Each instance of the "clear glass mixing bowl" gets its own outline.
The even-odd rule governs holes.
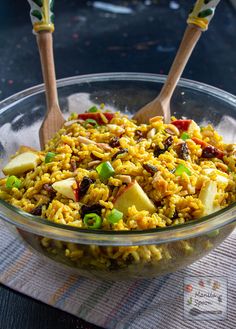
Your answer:
[[[53,223],[37,217],[29,215],[0,200],[0,218],[11,225],[15,226],[26,241],[38,252],[51,258],[65,266],[69,266],[81,275],[114,280],[154,277],[166,273],[175,271],[192,263],[205,255],[222,242],[233,231],[236,220],[236,205],[234,204],[212,215],[177,226],[145,231],[97,231],[85,230]],[[66,117],[69,112],[82,112],[86,110],[93,104],[105,103],[108,108],[132,114],[158,94],[165,80],[165,76],[139,73],[111,73],[72,77],[58,81],[58,90],[61,108]],[[227,142],[235,141],[234,135],[236,115],[236,97],[228,93],[201,83],[182,79],[178,84],[171,103],[172,113],[178,117],[185,116],[193,119],[200,124],[212,123]],[[45,113],[45,102],[44,89],[41,85],[26,90],[10,97],[0,103],[0,136],[1,168],[20,145],[27,145],[39,149],[38,131]],[[129,257],[129,250],[136,251],[137,257]],[[121,249],[126,251],[125,259],[119,259],[124,253],[119,253]]]

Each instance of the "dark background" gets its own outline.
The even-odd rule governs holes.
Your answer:
[[[143,72],[167,74],[186,26],[186,17],[195,0],[170,1],[166,0],[106,1],[113,4],[127,6],[133,11],[129,14],[116,14],[108,11],[95,8],[96,2],[90,1],[56,0],[55,8],[56,22],[56,29],[54,36],[55,57],[57,78],[90,73],[123,71],[134,72]],[[17,1],[13,0],[0,1],[0,99],[3,99],[21,90],[42,82],[39,59],[34,36],[31,32],[32,28],[29,17],[29,6],[26,0]],[[203,35],[193,54],[183,75],[183,77],[204,82],[236,94],[236,12],[230,2],[225,0],[220,3],[215,17],[211,24],[208,32]],[[85,329],[98,328],[72,316],[17,293],[0,285],[0,329],[84,328]]]

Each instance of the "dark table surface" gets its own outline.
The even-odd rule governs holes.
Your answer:
[[[129,3],[130,14],[120,14],[96,8],[97,1],[89,1],[57,0],[55,8],[56,20],[56,29],[54,38],[57,78],[100,72],[114,72],[118,71],[161,73],[167,74],[186,25],[186,17],[194,1],[184,0],[169,1],[165,0],[127,1],[106,1],[113,4],[125,6]],[[42,82],[39,59],[35,42],[35,38],[31,33],[31,27],[29,17],[29,6],[26,0],[16,1],[0,1],[0,100],[5,98],[21,90]],[[183,77],[204,82],[236,94],[236,13],[229,1],[225,0],[220,3],[215,17],[207,33],[203,35],[193,54],[183,75]],[[66,313],[24,296],[5,287],[0,285],[0,329],[84,328],[98,328]]]

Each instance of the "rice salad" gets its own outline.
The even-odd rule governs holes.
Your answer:
[[[52,222],[84,229],[101,230],[143,230],[161,228],[186,223],[217,211],[236,201],[236,171],[235,167],[236,149],[234,144],[225,144],[222,138],[211,125],[200,127],[192,120],[172,118],[171,124],[165,124],[162,117],[153,117],[148,124],[138,125],[127,116],[119,112],[110,112],[101,107],[92,106],[86,113],[80,114],[73,113],[56,135],[49,141],[44,150],[38,151],[23,145],[3,169],[5,177],[0,180],[0,197],[12,205],[33,215],[40,216]],[[153,257],[159,259],[168,254],[168,250],[163,250],[157,246],[140,246],[107,248],[105,255],[99,256],[103,247],[95,246],[87,246],[90,250],[90,259],[87,255],[87,263],[92,264],[96,260],[105,266],[110,266],[112,259],[127,260],[132,254],[132,261],[149,260]],[[43,246],[52,250],[62,250],[65,255],[73,260],[83,259],[84,251],[79,245],[42,238],[41,242]]]

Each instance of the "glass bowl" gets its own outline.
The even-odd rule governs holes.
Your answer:
[[[186,224],[165,228],[142,231],[97,231],[85,230],[53,223],[38,217],[27,214],[0,200],[0,218],[9,224],[16,227],[20,235],[29,243],[34,250],[50,258],[64,266],[69,266],[80,275],[112,280],[117,280],[154,277],[181,269],[201,258],[222,242],[234,230],[236,219],[236,205],[234,204],[218,212],[198,220],[191,221]],[[66,116],[71,112],[85,112],[91,105],[105,103],[107,108],[132,114],[158,94],[165,80],[166,76],[138,73],[109,73],[74,77],[58,80],[58,90],[61,109]],[[171,103],[172,113],[178,117],[185,116],[193,119],[200,125],[210,123],[219,131],[227,142],[233,142],[236,118],[236,97],[228,93],[201,83],[182,79],[177,86]],[[39,149],[38,131],[45,113],[45,102],[44,89],[41,85],[26,90],[10,97],[0,103],[0,137],[1,167],[5,164],[10,155],[14,153],[20,145],[27,145]]]

